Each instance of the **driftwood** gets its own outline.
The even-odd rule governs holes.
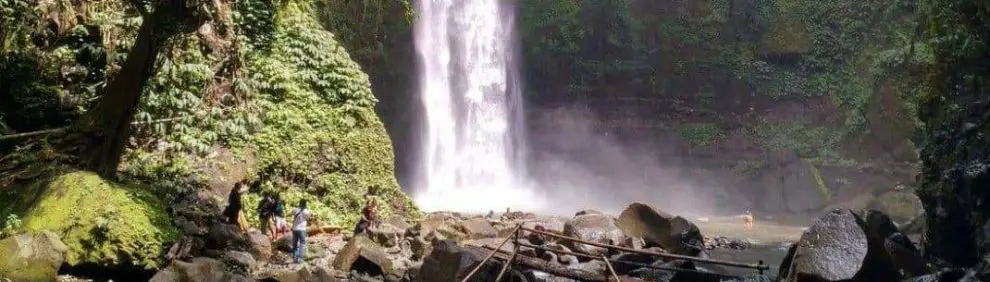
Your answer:
[[[553,275],[581,281],[592,282],[603,282],[607,281],[607,277],[603,275],[575,269],[570,269],[564,266],[546,261],[542,259],[523,255],[517,253],[514,261],[521,266]],[[508,261],[510,255],[505,251],[489,246],[484,246],[484,248],[497,252],[499,255],[496,257],[502,260]]]
[[[646,268],[678,272],[684,272],[723,278],[738,278],[738,276],[725,274],[715,273],[689,269],[685,269],[673,267],[669,267],[619,260],[609,259],[606,261],[615,264],[620,264],[631,265]],[[590,255],[568,251],[552,249],[546,247],[523,243],[519,243],[519,246],[532,248],[554,253],[566,255],[571,255],[596,260],[603,260],[602,257],[598,257]]]
[[[649,255],[671,259],[675,259],[729,266],[755,269],[763,271],[769,269],[769,265],[757,264],[750,264],[710,259],[665,253],[660,253],[629,248],[592,242],[579,239],[538,230],[521,227],[520,230],[524,230],[526,231],[558,238],[561,239],[588,245],[633,253]]]

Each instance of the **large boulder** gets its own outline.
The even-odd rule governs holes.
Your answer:
[[[145,188],[124,186],[101,178],[95,173],[78,171],[58,174],[26,186],[14,187],[0,191],[0,216],[16,214],[21,216],[24,230],[31,232],[50,231],[58,235],[68,249],[65,255],[66,263],[71,266],[94,265],[104,268],[158,268],[163,251],[169,243],[177,241],[179,233],[160,201]],[[29,198],[22,195],[34,195]]]
[[[240,282],[252,281],[244,276],[228,272],[225,268],[224,263],[215,259],[199,257],[188,262],[180,261],[174,261],[167,267],[155,274],[150,280],[150,282]]]
[[[430,255],[425,258],[420,270],[418,278],[422,281],[437,282],[456,282],[462,279],[484,260],[489,251],[480,247],[466,246],[458,246],[455,241],[447,240],[442,240],[434,244],[433,251]],[[502,264],[494,260],[489,260],[467,281],[477,282],[494,281],[500,270]],[[522,276],[518,274],[513,275],[509,272],[508,276]]]
[[[487,219],[479,217],[458,221],[457,227],[460,231],[467,235],[467,239],[473,240],[487,238],[493,238],[498,236],[498,232]]]
[[[628,236],[642,238],[646,241],[657,245],[675,254],[692,255],[699,255],[704,249],[704,239],[696,225],[680,216],[674,216],[658,210],[648,205],[640,203],[632,203],[620,215],[617,226]]]
[[[564,231],[564,235],[586,241],[604,244],[617,245],[622,242],[625,237],[624,233],[616,224],[616,220],[610,216],[598,214],[587,214],[585,215],[577,216],[565,223]],[[571,249],[577,252],[598,256],[606,254],[607,250],[603,248],[569,241]]]
[[[5,278],[14,281],[55,281],[58,270],[64,261],[64,254],[68,249],[55,234],[48,232],[37,234],[21,234],[0,240],[0,278]]]
[[[333,268],[346,272],[350,272],[355,264],[361,259],[365,260],[378,268],[376,272],[380,272],[384,274],[392,273],[394,269],[391,261],[380,246],[364,235],[357,235],[350,239],[343,249],[337,254],[332,263]]]
[[[887,216],[877,211],[865,211],[860,215],[846,209],[836,209],[820,217],[802,236],[789,252],[782,263],[780,277],[784,281],[896,281],[907,275],[920,274],[926,270],[919,265],[920,256],[903,235],[899,233]]]
[[[269,237],[257,231],[253,231],[248,234],[248,238],[250,242],[250,251],[254,258],[261,262],[265,262],[271,259],[272,255],[272,243]]]
[[[890,218],[900,226],[903,226],[921,216],[924,212],[921,202],[915,194],[911,191],[905,190],[899,191],[892,191],[882,194],[869,204],[869,208],[878,210],[890,216]]]
[[[247,245],[249,238],[247,234],[243,233],[237,225],[224,223],[225,222],[218,222],[213,225],[210,228],[207,235],[207,239],[208,246],[214,249],[222,249],[234,246],[242,246]]]
[[[389,223],[383,223],[378,226],[368,229],[368,236],[375,242],[385,247],[393,247],[398,245],[406,231],[405,229],[396,226]]]

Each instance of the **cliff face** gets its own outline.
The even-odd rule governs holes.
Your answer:
[[[558,150],[559,154],[588,154],[558,146],[562,119],[579,119],[589,124],[591,134],[608,139],[607,144],[639,148],[635,156],[651,155],[664,171],[679,171],[677,178],[701,182],[698,186],[725,186],[729,194],[725,206],[749,207],[768,212],[811,212],[876,191],[890,190],[901,183],[912,183],[913,167],[917,160],[913,141],[915,80],[895,64],[907,55],[907,43],[896,34],[910,33],[913,23],[914,1],[834,1],[827,3],[798,0],[759,1],[745,0],[713,1],[647,1],[625,0],[591,1],[546,1],[526,1],[519,9],[531,130],[535,152]],[[556,116],[562,109],[584,113],[580,115]],[[598,157],[586,157],[585,165],[592,166]],[[666,186],[665,180],[654,180],[652,186]],[[585,144],[586,151],[602,146]]]

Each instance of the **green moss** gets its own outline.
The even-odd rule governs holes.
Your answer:
[[[767,30],[762,40],[763,50],[768,53],[785,53],[802,54],[806,53],[811,49],[812,43],[812,38],[806,23],[807,19],[795,11],[795,5],[800,5],[803,3],[794,3],[800,1],[777,1],[777,14],[769,22]]]
[[[11,189],[4,192],[0,201],[0,215],[17,214],[23,219],[23,229],[30,231],[52,231],[61,236],[62,240],[69,248],[65,261],[71,265],[87,263],[106,265],[138,266],[152,269],[159,267],[160,254],[167,243],[175,240],[178,234],[169,216],[158,201],[144,190],[109,182],[90,172],[69,172],[24,187]]]
[[[695,146],[707,146],[715,144],[718,139],[724,137],[724,132],[717,124],[711,123],[691,123],[683,125],[678,128],[678,134],[681,139],[690,143]]]

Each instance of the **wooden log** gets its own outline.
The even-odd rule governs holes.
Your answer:
[[[575,269],[568,269],[567,267],[549,262],[542,259],[517,254],[515,261],[520,265],[527,268],[547,273],[553,275],[586,282],[607,282],[607,277],[603,275]],[[503,250],[499,250],[489,246],[483,246],[500,254],[497,258],[507,261],[509,255]]]
[[[461,282],[467,282],[483,265],[495,255],[502,246],[506,244],[509,240],[514,237],[509,237],[504,240],[483,260],[463,279],[462,278]],[[517,232],[521,225],[518,225],[512,232]]]
[[[615,260],[609,259],[608,261],[614,264],[624,264],[654,269],[678,272],[686,272],[717,277],[728,278],[739,278],[738,276],[718,273],[707,272],[695,270],[678,268],[672,267],[658,266],[642,263],[619,260]],[[533,245],[525,243],[519,243],[519,246],[532,248],[559,254],[571,255],[596,260],[602,260],[602,258],[585,254],[567,251],[552,249],[540,246]]]
[[[618,276],[608,258],[604,255],[601,256],[602,260],[603,261],[604,261],[608,269],[612,276],[617,282],[621,282],[622,281]]]
[[[768,265],[742,263],[709,259],[680,255],[664,253],[658,253],[649,251],[639,250],[619,246],[603,244],[555,234],[538,230],[521,227],[520,230],[541,234],[575,242],[614,250],[619,250],[627,252],[656,256],[671,259],[677,259],[697,262],[701,262],[722,265],[737,267],[765,270],[769,269]]]

